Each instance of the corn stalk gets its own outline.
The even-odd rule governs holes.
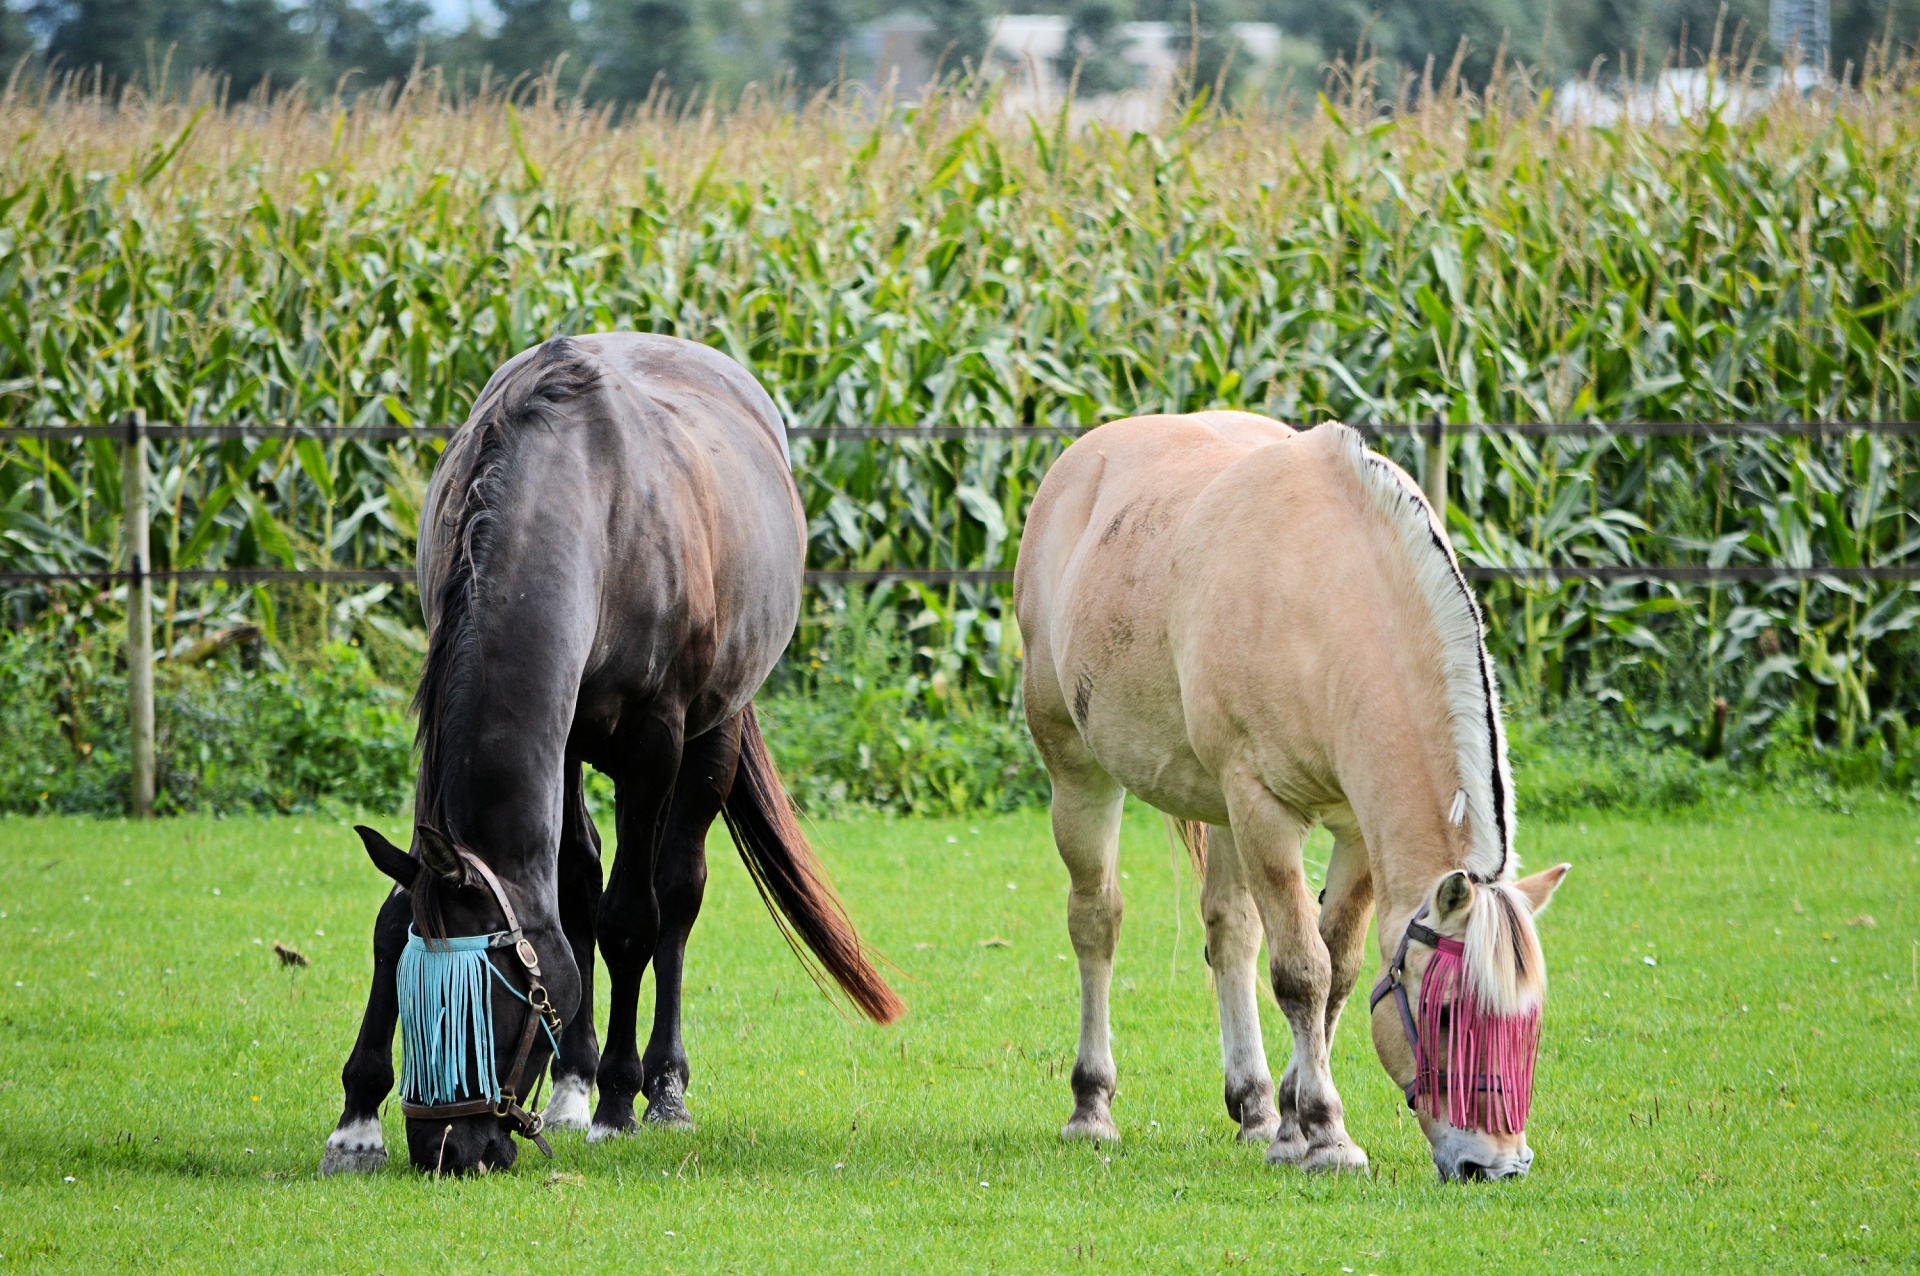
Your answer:
[[[457,102],[422,81],[397,97],[339,104],[294,95],[246,109],[13,93],[0,100],[0,130],[17,140],[0,160],[0,423],[108,421],[137,406],[153,421],[457,422],[494,366],[552,335],[632,327],[705,340],[753,369],[792,423],[1088,424],[1131,413],[1242,406],[1299,422],[1920,418],[1920,305],[1911,246],[1920,241],[1920,111],[1901,72],[1845,99],[1783,99],[1751,118],[1566,130],[1523,85],[1478,100],[1447,91],[1387,114],[1362,82],[1293,115],[1191,113],[1151,135],[1012,118],[989,101],[950,95],[913,108],[750,103],[734,114],[613,118],[546,97]],[[1906,563],[1920,555],[1920,500],[1913,439],[1810,441],[1470,437],[1456,444],[1453,535],[1475,563]],[[1920,720],[1913,590],[1823,581],[1798,587],[1500,586],[1487,592],[1495,645],[1526,697],[1600,696],[1697,734],[1717,697],[1734,702],[1736,735],[1790,713],[1821,738],[1854,742]],[[169,444],[153,468],[156,567],[404,565],[436,445],[421,444]],[[1039,433],[983,443],[801,444],[795,450],[816,567],[1011,566],[1027,504],[1058,444]],[[14,441],[0,448],[0,568],[71,568],[120,562],[113,448]],[[173,648],[244,615],[276,625],[283,645],[339,637],[417,641],[418,608],[406,590],[327,595],[170,589],[161,640]],[[966,586],[908,591],[908,616],[929,664],[1012,698],[1019,645],[999,591]]]

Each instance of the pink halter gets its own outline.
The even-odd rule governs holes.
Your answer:
[[[1415,1079],[1404,1087],[1410,1107],[1462,1129],[1475,1129],[1496,1133],[1520,1133],[1529,1111],[1541,1021],[1539,1004],[1518,1015],[1498,1015],[1483,1005],[1465,976],[1464,946],[1420,923],[1427,910],[1424,904],[1408,925],[1394,959],[1371,994],[1370,1010],[1392,994],[1415,1057]],[[1436,949],[1424,976],[1417,1024],[1401,979],[1409,940],[1417,940]],[[1445,1059],[1427,1048],[1445,1035]]]

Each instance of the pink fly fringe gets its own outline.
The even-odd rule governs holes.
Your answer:
[[[1423,1111],[1460,1129],[1478,1129],[1499,1134],[1523,1131],[1530,1104],[1542,1013],[1537,1004],[1521,1015],[1498,1016],[1484,1009],[1465,981],[1464,950],[1459,942],[1444,938],[1424,974],[1420,999],[1417,1071],[1417,1101]],[[1446,1041],[1445,1058],[1437,1057],[1436,1050]]]

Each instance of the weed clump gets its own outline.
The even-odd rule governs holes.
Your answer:
[[[800,658],[790,660],[758,702],[766,735],[797,803],[812,816],[863,808],[927,815],[1006,810],[1042,802],[1050,790],[1015,697],[1011,704],[954,675],[942,650],[913,645],[911,627],[883,595],[849,594],[824,605],[810,618],[819,638]]]
[[[320,808],[391,809],[404,804],[412,790],[411,730],[404,693],[379,681],[357,647],[333,642],[291,666],[240,655],[190,668],[162,662],[156,672],[157,812],[294,812]],[[115,644],[100,634],[62,635],[30,630],[0,634],[0,812],[122,815],[132,787],[125,675]]]

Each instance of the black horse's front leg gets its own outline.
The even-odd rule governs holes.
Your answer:
[[[601,1058],[594,1023],[595,923],[603,888],[599,835],[585,803],[582,764],[570,760],[567,767],[567,799],[558,858],[559,915],[562,927],[580,972],[581,992],[579,1006],[561,1034],[559,1057],[553,1068],[553,1091],[544,1113],[549,1128],[586,1130],[589,1124],[591,1091]]]
[[[356,1042],[341,1072],[345,1099],[341,1119],[327,1141],[320,1169],[322,1174],[375,1172],[387,1161],[379,1109],[393,1087],[392,1042],[398,1014],[396,971],[412,915],[410,894],[397,888],[388,896],[377,917],[373,936],[374,970],[367,1006]]]
[[[648,1103],[645,1118],[649,1123],[677,1129],[693,1129],[693,1120],[684,1100],[691,1073],[680,1030],[685,947],[703,901],[707,872],[705,849],[706,836],[732,784],[739,756],[739,724],[737,720],[687,744],[653,877],[660,925],[654,960],[656,993],[654,1023],[643,1061],[644,1090]]]

